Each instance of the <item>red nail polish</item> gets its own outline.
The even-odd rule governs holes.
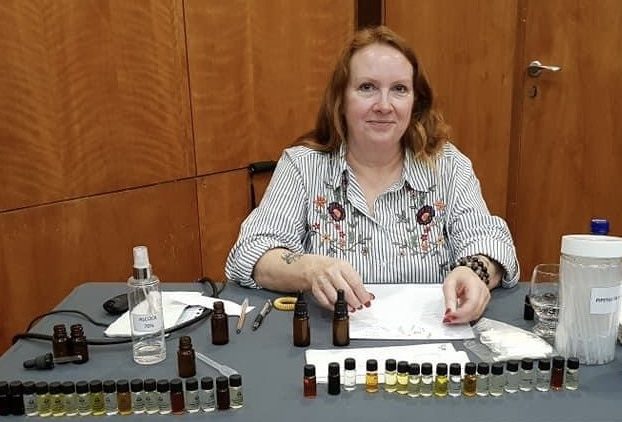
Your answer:
[[[451,309],[449,308],[447,308],[445,312],[445,316],[446,315],[450,312],[451,312]]]
[[[367,302],[363,305],[368,308],[372,305],[371,304],[370,301]]]

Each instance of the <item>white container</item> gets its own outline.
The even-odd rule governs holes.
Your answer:
[[[622,290],[622,238],[618,237],[597,235],[566,235],[562,237],[560,268],[560,306],[559,321],[555,338],[555,347],[558,353],[567,357],[577,356],[582,364],[604,364],[614,360]]]

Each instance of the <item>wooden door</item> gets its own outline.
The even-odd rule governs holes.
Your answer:
[[[619,186],[622,179],[622,117],[620,113],[622,105],[622,2],[615,0],[582,1],[578,0],[524,0],[524,47],[518,96],[520,113],[516,116],[518,138],[514,148],[518,160],[511,162],[508,216],[517,246],[523,279],[528,279],[535,264],[559,261],[561,235],[571,233],[585,233],[589,231],[589,221],[594,215],[609,218],[613,233],[622,234],[622,199]],[[540,60],[543,64],[561,66],[561,72],[543,72],[537,79],[527,76],[527,64],[533,60]]]

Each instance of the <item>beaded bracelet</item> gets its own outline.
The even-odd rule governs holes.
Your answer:
[[[486,266],[484,262],[480,257],[476,256],[468,256],[459,258],[455,263],[450,266],[452,270],[459,266],[465,266],[472,269],[481,280],[487,285],[489,284],[489,274]]]

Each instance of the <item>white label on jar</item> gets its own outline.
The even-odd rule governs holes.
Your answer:
[[[600,288],[591,288],[590,314],[608,314],[616,312],[619,309],[621,296],[621,286],[614,286],[616,287]]]
[[[162,321],[159,319],[157,314],[132,314],[133,328],[135,332],[147,332],[149,333],[161,330],[162,326]]]

